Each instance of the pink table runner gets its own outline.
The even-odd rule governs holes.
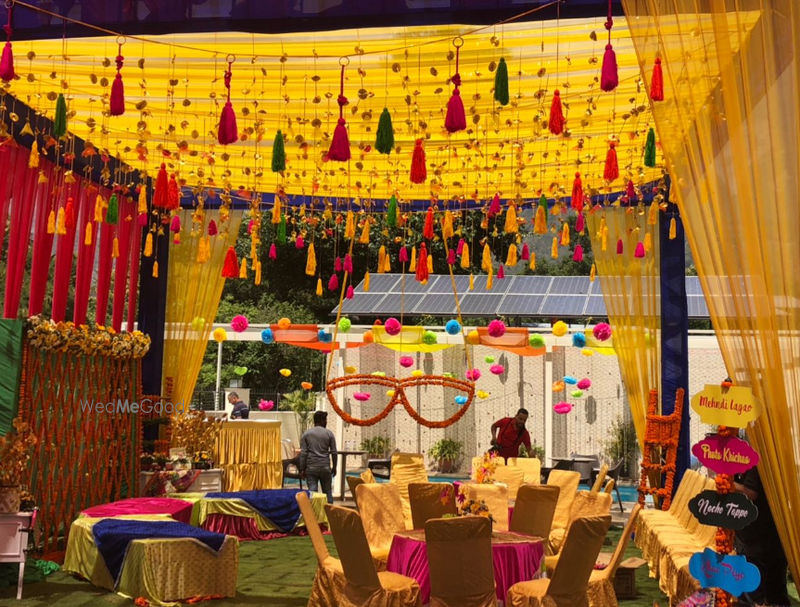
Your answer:
[[[87,517],[96,518],[107,518],[125,515],[143,515],[166,514],[171,516],[174,520],[188,524],[190,523],[193,505],[190,501],[168,498],[131,498],[110,503],[103,504],[85,509],[81,514]]]
[[[544,544],[539,540],[530,539],[517,534],[502,532],[493,532],[492,542],[494,570],[497,599],[504,602],[510,587],[519,582],[535,579],[539,575],[544,557]],[[424,531],[411,531],[395,535],[388,558],[387,571],[401,574],[415,579],[420,587],[422,604],[429,604],[431,589]]]
[[[207,514],[205,521],[201,525],[202,529],[235,536],[242,540],[265,540],[281,538],[291,536],[304,536],[309,534],[305,527],[299,527],[288,533],[284,533],[277,531],[262,531],[258,529],[256,520],[252,518],[217,513]],[[319,524],[323,533],[328,534],[327,525]]]

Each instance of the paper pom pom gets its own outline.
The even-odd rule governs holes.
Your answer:
[[[383,324],[381,320],[380,319],[376,319],[373,324],[373,326],[382,326]]]
[[[612,329],[610,325],[606,323],[598,323],[593,329],[593,334],[596,339],[602,342],[607,341],[611,337],[612,333]]]
[[[377,371],[370,374],[373,376],[380,377],[385,377],[386,375],[386,373],[381,371]]]
[[[277,324],[280,329],[285,330],[289,329],[290,328],[292,323],[291,323],[290,319],[284,317],[279,320]]]
[[[536,348],[545,347],[545,339],[542,335],[538,334],[530,335],[529,341],[529,345]]]
[[[407,368],[411,367],[414,363],[414,359],[408,356],[404,356],[399,359],[399,363],[402,367]]]
[[[214,340],[219,343],[226,341],[227,337],[227,332],[222,328],[217,328],[212,333]]]
[[[363,402],[370,400],[371,396],[371,393],[358,392],[353,394],[353,397],[357,400]]]
[[[572,412],[572,404],[565,402],[560,402],[553,406],[553,410],[558,414],[566,414]]]
[[[590,349],[586,348],[581,351],[582,355],[589,357],[594,355],[594,351]]]
[[[554,336],[559,337],[566,335],[568,331],[568,325],[562,321],[557,321],[552,328],[552,332]]]
[[[259,403],[258,408],[262,411],[269,411],[273,409],[274,407],[274,401],[261,399]]]
[[[385,321],[384,328],[387,334],[391,336],[395,336],[399,334],[402,330],[402,326],[400,322],[395,318],[390,318]]]
[[[343,318],[339,320],[338,326],[339,330],[343,332],[343,333],[347,333],[350,329],[352,325],[351,321],[347,318]]]
[[[386,393],[387,396],[391,398],[395,396],[395,391],[393,390],[388,390]]]
[[[321,343],[331,343],[333,338],[332,334],[325,330],[318,330],[318,341]]]
[[[374,343],[374,333],[370,330],[364,333],[362,338],[364,343]]]
[[[230,325],[234,332],[240,333],[245,331],[249,325],[248,319],[242,315],[238,315],[232,318]]]
[[[590,388],[591,386],[591,382],[592,381],[587,378],[583,378],[576,384],[578,389],[582,390],[586,390]]]
[[[441,375],[444,377],[450,378],[454,378],[455,377],[453,373],[447,372],[445,372]]]
[[[423,343],[428,345],[432,345],[438,343],[438,338],[436,333],[427,329],[423,334],[422,339]]]
[[[497,364],[496,365],[492,365],[490,368],[490,372],[495,375],[502,375],[505,371],[505,370],[504,366]]]
[[[268,345],[274,343],[274,335],[272,329],[266,328],[261,333],[261,339],[263,343]]]
[[[566,384],[573,385],[577,384],[577,378],[570,376],[564,376],[563,380]]]
[[[415,377],[422,377],[424,374],[422,370],[415,370],[412,372],[412,376]]]
[[[487,329],[490,336],[494,338],[498,338],[503,336],[506,331],[506,326],[502,321],[498,320],[492,320],[488,325]]]
[[[301,387],[305,390],[310,390],[313,388],[313,384],[309,382],[301,382]]]
[[[201,331],[203,328],[206,322],[204,318],[200,317],[196,317],[192,320],[191,324],[192,328],[196,331]]]
[[[490,394],[484,391],[480,390],[476,392],[476,395],[481,399],[486,399],[489,395]]]
[[[493,356],[486,356],[484,359],[485,362],[489,364],[494,363],[495,361],[495,357]]]
[[[584,333],[579,332],[572,335],[572,343],[574,347],[580,348],[584,348],[586,345],[586,337]]]
[[[457,396],[454,399],[457,404],[462,405],[466,404],[468,401],[468,397],[461,395]]]
[[[457,320],[453,319],[447,322],[445,328],[446,332],[450,335],[456,335],[460,333],[462,328],[460,323]]]
[[[352,374],[356,373],[357,370],[356,367],[352,366],[346,366],[345,368],[345,372],[348,374]]]
[[[287,377],[291,376],[292,372],[290,369],[283,368],[285,369],[281,369],[279,372],[283,377]]]
[[[480,337],[478,331],[473,330],[468,333],[467,338],[467,343],[471,345],[478,345],[480,342]]]
[[[579,398],[583,396],[583,391],[581,390],[575,390],[571,392],[571,396],[577,398]]]
[[[481,376],[481,372],[477,369],[471,369],[466,372],[466,378],[471,381],[477,381]]]
[[[564,391],[565,387],[565,383],[562,381],[557,381],[552,384],[552,391],[557,393],[560,392]]]

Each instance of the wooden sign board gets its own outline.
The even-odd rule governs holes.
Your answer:
[[[717,385],[706,385],[702,391],[694,395],[691,401],[691,406],[699,415],[703,424],[722,425],[737,428],[743,428],[758,418],[762,411],[761,405],[749,388],[735,386],[727,388]]]
[[[756,566],[748,562],[744,556],[722,555],[707,547],[703,552],[695,553],[689,561],[689,568],[691,575],[697,579],[703,588],[719,588],[737,597],[744,593],[754,591],[759,587],[761,580],[760,572]]]
[[[742,493],[718,494],[712,490],[704,490],[689,501],[689,509],[701,524],[716,527],[720,527],[737,530],[742,529],[757,519],[758,515],[758,508]]]
[[[713,435],[696,443],[692,448],[692,452],[698,459],[702,465],[719,474],[726,474],[733,475],[742,473],[757,465],[759,461],[759,456],[746,441],[733,437],[725,437],[718,435]]]

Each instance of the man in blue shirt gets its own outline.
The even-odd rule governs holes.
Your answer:
[[[314,427],[306,431],[301,438],[301,450],[299,466],[302,477],[307,479],[309,490],[316,493],[321,486],[321,491],[326,494],[328,503],[333,504],[332,479],[336,474],[337,458],[337,448],[334,434],[326,428],[327,422],[327,412],[317,411],[314,414]]]
[[[232,392],[228,394],[228,401],[233,405],[233,409],[230,415],[231,419],[242,419],[244,420],[249,419],[249,407],[245,402],[241,400],[236,392]]]

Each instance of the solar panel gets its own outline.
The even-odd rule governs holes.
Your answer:
[[[489,291],[486,290],[487,278],[489,277],[485,274],[474,276],[474,290],[470,292],[477,294],[483,293],[484,294],[490,294],[505,293],[510,287],[512,282],[511,277],[499,279],[494,275],[492,289]]]
[[[703,295],[702,287],[698,277],[694,276],[686,277],[686,290],[687,296],[694,295]]]
[[[385,293],[389,291],[399,279],[399,275],[393,274],[374,274],[370,273],[370,293]],[[356,293],[363,292],[363,281],[354,289]]]
[[[564,295],[586,295],[589,293],[590,281],[588,277],[562,276],[555,276],[549,292]]]
[[[583,295],[549,295],[543,303],[540,310],[540,314],[544,315],[563,316],[582,316],[587,297]]]
[[[603,317],[607,316],[607,313],[604,300],[602,296],[590,296],[587,301],[584,314],[588,316],[599,317]]]
[[[495,315],[498,307],[503,297],[503,294],[485,294],[483,295],[470,293],[465,295],[461,303],[462,313],[470,315]]]
[[[501,315],[537,316],[542,302],[544,299],[544,295],[515,295],[507,294],[500,305],[498,309],[497,313]]]
[[[417,293],[415,294],[431,292],[435,285],[442,276],[436,275],[430,276],[427,284],[422,284],[421,282],[417,281],[414,275],[409,273],[405,275],[404,281],[401,276],[394,286],[392,287],[391,292],[396,293]]]
[[[519,294],[546,294],[552,282],[553,277],[547,276],[515,276],[512,280],[509,288],[507,292],[510,294],[514,293]]]
[[[345,299],[342,305],[342,313],[345,314],[371,313],[379,303],[385,298],[387,298],[387,294],[383,293],[370,293],[358,293],[351,300]]]
[[[688,312],[688,316],[691,318],[708,318],[709,314],[704,297],[700,296],[687,296]]]
[[[457,311],[454,297],[452,293],[437,293],[423,296],[414,307],[412,311],[416,314],[435,315],[451,316],[455,315]]]

